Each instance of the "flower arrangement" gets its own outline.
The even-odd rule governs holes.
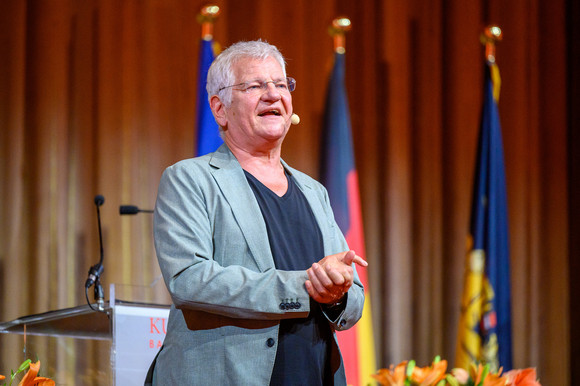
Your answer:
[[[18,384],[18,386],[55,386],[55,381],[45,377],[41,377],[37,376],[40,368],[40,361],[33,363],[28,359],[21,364],[16,372],[12,371],[11,372],[10,380],[7,386],[11,386],[14,380],[19,373],[23,373],[27,369],[29,370]],[[7,378],[3,375],[0,375],[0,382],[5,380]],[[2,385],[6,385],[5,381]]]
[[[456,368],[447,373],[447,361],[436,357],[430,366],[421,368],[417,366],[414,360],[402,362],[396,366],[391,365],[389,369],[380,369],[377,373],[372,375],[381,385],[388,386],[444,386],[448,385],[453,386],[541,386],[537,378],[535,369],[531,368],[519,370],[512,370],[507,372],[502,375],[502,368],[496,374],[490,371],[489,365],[472,365],[469,370]]]

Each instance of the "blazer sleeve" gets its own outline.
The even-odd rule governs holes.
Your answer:
[[[310,311],[310,299],[304,285],[307,275],[305,271],[283,271],[274,269],[273,265],[264,269],[258,267],[227,204],[217,187],[211,185],[209,174],[190,167],[182,167],[179,163],[165,170],[160,182],[154,217],[154,235],[156,252],[164,279],[176,308],[207,312],[234,318],[269,320],[306,317]],[[214,258],[218,243],[222,256],[225,247],[229,255],[220,262]]]

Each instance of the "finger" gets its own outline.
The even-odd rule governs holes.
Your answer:
[[[317,302],[321,303],[325,301],[325,299],[318,293],[310,280],[305,281],[305,286],[309,296]]]
[[[353,260],[354,263],[362,267],[366,267],[368,266],[368,262],[366,261],[361,257],[357,255]]]
[[[325,287],[329,288],[332,286],[340,286],[346,284],[344,283],[348,281],[348,276],[349,276],[347,272],[342,273],[337,270],[332,268],[327,268],[326,273],[327,277],[332,281]]]
[[[346,282],[352,281],[354,277],[354,271],[351,265],[346,265],[341,263],[337,266],[333,266],[329,265],[330,266],[325,267],[328,274],[331,278],[335,285],[342,285]]]
[[[306,280],[305,285],[307,291],[309,295],[313,298],[318,297],[317,291],[315,289],[310,280]]]
[[[352,285],[354,283],[349,283],[351,284],[346,284],[342,287],[342,291],[343,293],[347,293]]]
[[[313,275],[315,275],[320,282],[324,287],[328,288],[333,286],[333,281],[331,277],[330,278],[327,272],[327,269],[316,263],[314,263],[310,269]]]
[[[352,267],[351,266],[347,266],[342,272],[342,275],[345,281],[344,281],[343,285],[347,284],[351,285],[354,279],[354,271]]]
[[[308,270],[307,270],[309,277],[311,283],[320,296],[324,297],[329,295],[329,291],[328,290],[322,283],[317,275],[315,270],[311,269],[310,269]]]
[[[347,265],[351,265],[353,261],[356,256],[355,252],[352,250],[350,250],[346,252],[342,259],[341,259],[343,263]]]

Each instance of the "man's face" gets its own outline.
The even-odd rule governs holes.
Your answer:
[[[253,92],[244,92],[238,87],[232,87],[232,104],[228,107],[223,106],[223,122],[219,122],[221,126],[225,128],[225,139],[227,143],[250,151],[274,145],[280,145],[290,126],[290,120],[292,112],[292,100],[290,92],[285,92],[277,88],[274,83],[267,83],[267,89]],[[236,80],[235,84],[256,81],[262,82],[267,81],[280,80],[285,78],[282,68],[274,58],[269,57],[265,60],[251,59],[243,59],[234,64],[233,70]]]

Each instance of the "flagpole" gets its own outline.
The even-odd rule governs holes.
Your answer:
[[[197,21],[201,24],[201,35],[202,39],[208,41],[213,39],[213,29],[215,20],[218,18],[220,11],[220,7],[214,4],[210,4],[202,7],[197,17]]]
[[[496,43],[501,41],[503,37],[502,32],[500,27],[496,25],[488,25],[484,30],[480,37],[480,41],[485,47],[485,57],[489,65],[490,64],[494,64],[496,57]]]
[[[196,20],[201,24],[201,37],[199,49],[198,83],[197,88],[196,123],[197,140],[195,146],[195,155],[200,156],[215,151],[223,142],[219,133],[219,127],[215,121],[209,105],[206,87],[208,71],[215,56],[215,43],[213,39],[214,23],[218,17],[220,9],[217,5],[211,4],[202,6]]]
[[[334,45],[334,50],[336,53],[345,54],[345,33],[351,29],[351,22],[349,18],[344,17],[340,17],[334,19],[329,29],[329,34],[333,37]]]

